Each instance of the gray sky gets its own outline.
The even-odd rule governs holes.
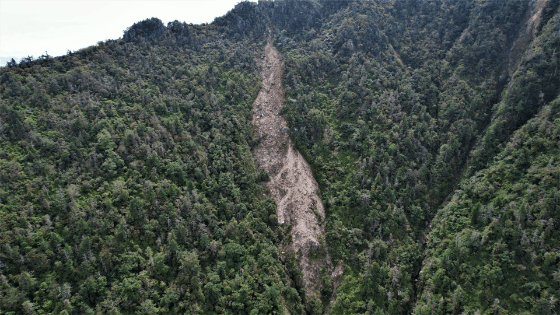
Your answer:
[[[191,0],[157,1],[145,0],[141,1],[123,0],[72,1],[68,0],[60,1],[44,0],[40,1],[12,0],[0,0],[0,57],[15,57],[19,58],[31,55],[36,58],[47,51],[49,55],[54,56],[65,55],[68,49],[75,50],[93,45],[99,41],[121,37],[125,29],[134,23],[152,17],[156,17],[162,20],[164,24],[174,20],[196,24],[212,22],[215,17],[222,16],[242,0]],[[4,60],[0,66],[6,65]]]

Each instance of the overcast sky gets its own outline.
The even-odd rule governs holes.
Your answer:
[[[57,56],[64,55],[68,49],[75,50],[93,45],[99,41],[121,37],[125,29],[134,23],[152,17],[156,17],[162,20],[164,24],[174,20],[196,24],[212,22],[215,17],[222,16],[242,0],[191,0],[157,1],[146,0],[142,1],[122,0],[73,1],[69,0],[61,1],[44,0],[40,1],[12,0],[0,0],[0,57],[15,57],[19,58],[31,55],[36,58],[47,51],[50,56]]]

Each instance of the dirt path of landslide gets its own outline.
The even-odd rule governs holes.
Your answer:
[[[543,9],[547,2],[546,0],[538,0],[530,3],[530,6],[527,11],[524,18],[524,23],[511,47],[508,63],[508,69],[510,78],[516,70],[519,62],[526,48],[537,35],[537,28],[540,23]]]
[[[270,175],[271,180],[266,184],[277,204],[277,215],[279,224],[292,224],[292,249],[300,258],[300,265],[307,296],[318,296],[321,281],[320,270],[325,264],[329,270],[333,269],[328,255],[321,255],[316,259],[310,259],[310,253],[321,248],[324,238],[324,227],[319,221],[317,214],[323,219],[325,215],[323,205],[317,194],[318,185],[313,176],[309,166],[302,156],[293,146],[287,134],[287,123],[279,114],[284,98],[281,80],[281,60],[279,52],[271,45],[267,44],[265,48],[265,55],[260,61],[262,65],[262,87],[253,105],[253,121],[261,138],[261,144],[253,151],[258,165]]]

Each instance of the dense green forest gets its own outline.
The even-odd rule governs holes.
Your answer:
[[[242,2],[211,24],[197,25],[148,19],[130,26],[119,39],[106,41],[60,57],[28,58],[0,69],[0,314],[556,314],[560,307],[560,75],[557,64],[560,51],[560,0],[473,0],[283,1]],[[343,267],[343,276],[331,278],[325,269],[320,299],[307,298],[297,254],[282,252],[291,241],[289,224],[277,225],[276,204],[263,184],[269,176],[257,167],[251,151],[260,143],[252,122],[252,104],[260,89],[259,60],[268,41],[283,54],[284,117],[292,140],[313,169],[325,207],[326,245],[335,265]]]

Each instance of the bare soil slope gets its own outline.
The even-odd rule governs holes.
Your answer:
[[[287,123],[279,114],[284,99],[281,80],[281,58],[279,53],[272,45],[267,44],[265,48],[265,56],[261,59],[262,65],[262,87],[253,105],[253,121],[261,138],[261,144],[253,151],[258,164],[270,175],[271,180],[266,184],[277,204],[277,215],[279,224],[292,224],[292,250],[299,254],[307,296],[317,296],[321,284],[319,270],[323,265],[327,265],[328,270],[332,269],[328,254],[316,259],[310,259],[310,251],[317,251],[326,252],[324,240],[324,228],[319,220],[325,216],[323,205],[317,194],[318,185],[313,176],[309,166],[302,156],[293,146],[287,134]]]

